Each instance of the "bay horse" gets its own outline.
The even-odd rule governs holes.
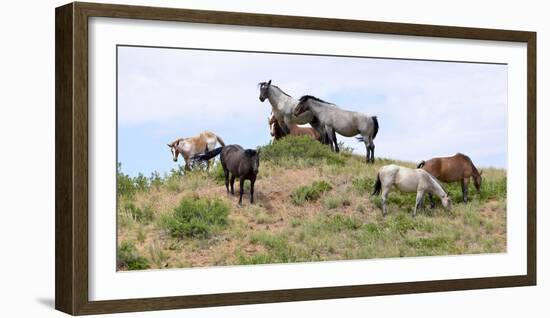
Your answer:
[[[289,125],[289,135],[296,136],[307,136],[314,140],[321,141],[321,137],[317,130],[311,127],[301,127],[293,123]],[[268,122],[270,126],[270,132],[273,140],[278,140],[285,136],[285,135],[276,119],[273,114],[268,118]]]
[[[445,208],[450,208],[450,198],[441,185],[435,178],[423,169],[413,169],[392,164],[381,167],[378,172],[374,190],[372,195],[377,195],[381,193],[382,207],[383,216],[387,215],[386,201],[389,193],[393,186],[403,192],[416,192],[416,203],[413,212],[413,217],[416,217],[417,208],[421,206],[422,200],[425,193],[434,193],[440,197],[442,203]]]
[[[239,194],[240,194],[238,204],[242,206],[242,200],[244,189],[244,180],[250,180],[250,203],[254,203],[254,186],[259,169],[259,152],[253,149],[245,149],[239,145],[227,145],[193,156],[193,159],[198,160],[208,160],[220,154],[220,160],[224,173],[226,190],[234,196],[234,186],[235,178],[238,177],[240,185]],[[231,187],[231,192],[229,189],[229,182]],[[230,174],[232,179],[229,181]]]
[[[421,161],[416,168],[421,168],[425,170],[440,181],[448,183],[453,182],[461,182],[463,201],[465,204],[468,200],[468,189],[470,178],[473,178],[474,184],[477,191],[479,193],[481,189],[482,178],[481,176],[483,171],[479,172],[469,157],[461,153],[458,153],[453,156],[447,157],[438,157],[430,159],[426,161]],[[430,195],[430,203],[433,208],[434,205],[433,198]]]
[[[376,116],[369,116],[363,113],[359,112],[345,110],[338,107],[331,103],[310,95],[304,95],[299,100],[294,112],[297,116],[310,110],[324,127],[329,139],[333,137],[335,132],[347,137],[351,137],[360,134],[361,136],[358,140],[365,143],[366,151],[366,162],[374,163],[374,152],[375,146],[373,141],[377,134],[379,129],[378,121]],[[332,139],[329,142],[332,150]]]
[[[172,142],[167,144],[171,151],[173,161],[177,163],[178,155],[180,155],[184,158],[185,164],[185,170],[190,172],[190,158],[195,155],[195,154],[214,149],[217,143],[218,143],[222,146],[226,145],[220,137],[213,133],[208,131],[203,131],[197,136],[186,138],[179,138]],[[207,168],[211,167],[209,160],[207,163]]]
[[[290,124],[296,124],[301,125],[309,123],[317,131],[321,137],[321,143],[325,144],[329,144],[330,140],[326,135],[326,132],[324,126],[319,124],[319,121],[315,118],[311,112],[305,112],[297,116],[293,113],[299,101],[286,93],[280,88],[278,86],[271,84],[271,79],[267,82],[260,82],[258,85],[260,89],[259,101],[263,102],[267,99],[272,107],[272,114],[276,119],[284,135],[290,134]],[[336,136],[337,135],[333,134],[333,145],[330,146],[335,148],[338,153],[338,148]]]

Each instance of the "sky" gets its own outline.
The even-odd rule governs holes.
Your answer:
[[[451,62],[261,53],[119,46],[118,51],[118,160],[122,165],[122,171],[133,176],[142,173],[147,176],[154,171],[165,173],[183,163],[181,156],[175,164],[166,144],[178,138],[195,136],[206,130],[216,133],[228,144],[239,144],[246,148],[254,148],[268,143],[271,138],[267,121],[272,108],[268,101],[260,102],[258,83],[270,80],[294,98],[307,94],[316,96],[347,110],[360,111],[378,118],[380,129],[375,140],[375,156],[417,162],[434,157],[452,155],[459,152],[469,155],[477,167],[507,167],[507,65]],[[355,149],[354,153],[365,154],[364,143],[338,135],[338,140]]]

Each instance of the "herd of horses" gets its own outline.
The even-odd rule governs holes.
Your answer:
[[[307,136],[328,146],[335,152],[339,152],[337,133],[346,137],[356,137],[359,142],[364,142],[366,149],[366,164],[374,163],[374,141],[379,129],[378,116],[370,116],[364,113],[346,110],[334,104],[310,95],[305,95],[297,100],[269,81],[258,83],[260,91],[259,99],[262,103],[268,99],[272,110],[268,122],[273,142],[289,135],[296,136]],[[445,208],[449,208],[451,204],[450,198],[441,183],[461,182],[463,202],[468,202],[468,184],[473,179],[476,190],[481,191],[482,171],[478,171],[469,157],[460,153],[450,157],[440,157],[421,162],[413,169],[393,164],[380,167],[372,195],[381,195],[383,216],[387,214],[386,201],[389,193],[393,188],[405,192],[416,192],[416,202],[413,212],[415,217],[417,209],[423,206],[423,197],[427,193],[432,209],[435,205],[433,195],[438,196]],[[194,137],[179,138],[168,144],[175,162],[180,154],[185,159],[185,169],[190,170],[190,161],[206,161],[209,169],[211,159],[220,155],[220,162],[224,172],[226,191],[234,195],[234,182],[237,177],[240,183],[239,196],[239,205],[241,205],[245,180],[250,180],[250,202],[254,204],[254,185],[259,170],[260,152],[254,149],[245,149],[239,145],[225,145],[224,141],[214,133],[206,131]],[[311,127],[299,126],[307,124]],[[221,146],[216,148],[217,143]]]

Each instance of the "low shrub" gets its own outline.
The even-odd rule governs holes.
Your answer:
[[[260,152],[261,160],[269,161],[282,166],[295,166],[299,163],[308,166],[318,165],[324,163],[335,165],[345,165],[345,159],[343,156],[331,151],[329,147],[311,139],[305,136],[288,136],[259,148]]]
[[[147,223],[153,219],[154,213],[152,207],[149,205],[147,205],[142,208],[138,207],[133,203],[129,202],[130,203],[126,203],[124,207],[126,211],[130,214],[135,221]]]
[[[181,239],[186,237],[201,238],[206,238],[222,229],[228,224],[229,206],[223,201],[219,199],[209,199],[203,198],[189,197],[182,199],[178,206],[174,209],[172,213],[166,214],[161,217],[159,222],[162,227],[169,231],[172,236]]]
[[[145,257],[141,256],[135,247],[131,242],[123,241],[119,246],[117,250],[117,268],[120,270],[139,270],[151,268],[149,262]]]
[[[303,205],[307,201],[315,201],[319,199],[322,195],[332,189],[332,186],[327,182],[323,180],[314,182],[309,186],[302,186],[295,189],[291,195],[292,202],[296,205]]]

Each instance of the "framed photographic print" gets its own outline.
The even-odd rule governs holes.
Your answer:
[[[56,309],[75,315],[246,304],[536,285],[536,36],[534,32],[272,15],[84,3],[71,3],[56,9]]]

